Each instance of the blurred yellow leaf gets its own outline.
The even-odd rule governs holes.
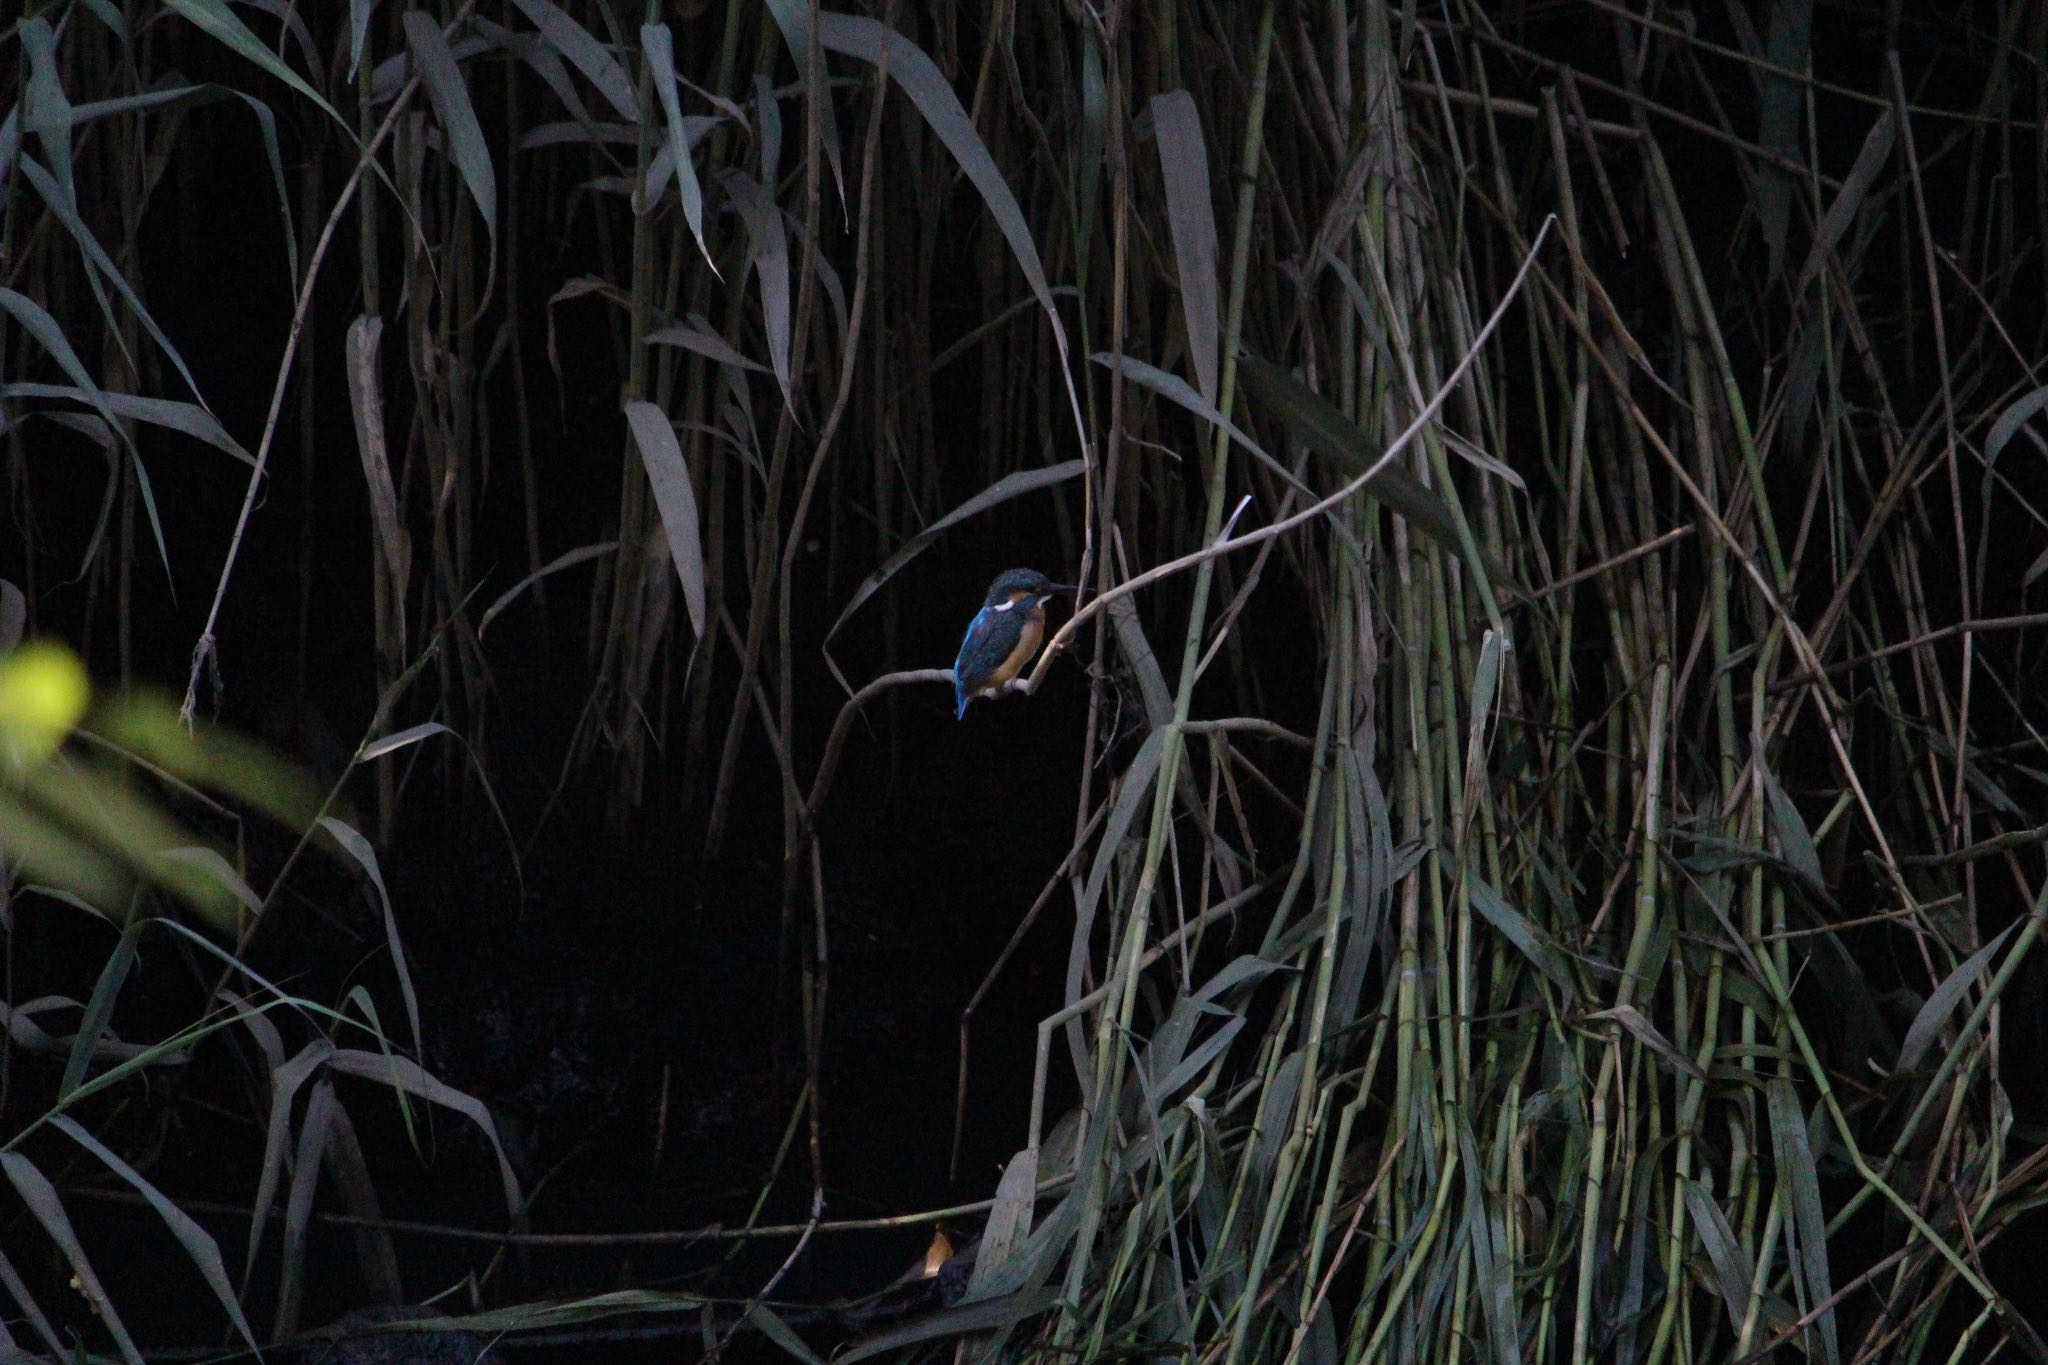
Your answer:
[[[47,758],[76,725],[88,706],[91,689],[83,666],[71,651],[59,644],[38,641],[18,648],[0,661],[0,761],[17,777]]]

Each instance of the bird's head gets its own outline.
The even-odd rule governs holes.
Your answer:
[[[1004,609],[1015,606],[1037,606],[1056,593],[1073,591],[1075,586],[1052,583],[1044,574],[1032,569],[1019,568],[1003,571],[992,583],[984,602],[985,607]]]

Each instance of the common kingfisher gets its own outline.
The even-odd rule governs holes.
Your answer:
[[[1046,576],[1032,569],[1010,569],[999,575],[992,583],[983,604],[969,626],[954,665],[957,708],[956,719],[963,717],[971,699],[996,697],[1019,674],[1038,649],[1043,638],[1045,618],[1043,604],[1056,593],[1074,591],[1074,585],[1053,584]]]

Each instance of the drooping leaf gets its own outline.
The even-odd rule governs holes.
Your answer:
[[[754,270],[759,286],[771,362],[786,405],[795,410],[791,388],[792,316],[788,241],[781,210],[761,184],[737,170],[727,170],[719,179],[747,228]]]
[[[487,1137],[497,1158],[508,1215],[516,1218],[521,1207],[520,1184],[507,1158],[493,1117],[482,1101],[439,1080],[407,1057],[350,1049],[337,1049],[328,1057],[328,1065],[334,1070],[391,1086],[467,1117]]]
[[[324,98],[253,34],[227,6],[224,0],[165,0],[168,6],[241,57],[257,65],[307,99],[337,123],[353,142],[354,128]]]
[[[1320,450],[1346,479],[1358,478],[1383,455],[1334,404],[1307,389],[1290,373],[1248,352],[1240,356],[1238,373],[1252,397],[1267,405],[1302,440]],[[1453,553],[1463,554],[1456,522],[1442,496],[1422,482],[1399,461],[1389,463],[1365,485],[1367,491]],[[1491,582],[1512,582],[1506,570],[1488,558],[1483,566]]]
[[[1894,113],[1888,108],[1881,112],[1866,135],[1858,155],[1835,198],[1830,204],[1815,230],[1813,243],[1799,277],[1798,288],[1802,293],[1822,269],[1828,253],[1832,252],[1860,211],[1877,176],[1891,157],[1895,133]]]
[[[1610,1020],[1617,1023],[1675,1070],[1695,1080],[1706,1081],[1706,1075],[1693,1060],[1677,1050],[1665,1035],[1637,1009],[1630,1005],[1618,1005],[1613,1007],[1587,1013],[1584,1017],[1587,1021]]]
[[[1022,210],[960,100],[930,56],[910,40],[876,20],[862,16],[825,12],[817,14],[819,40],[825,48],[886,68],[889,76],[910,98],[918,112],[967,175],[1007,241],[1026,280],[1047,316],[1064,356],[1066,349],[1065,335],[1041,261]]]
[[[694,351],[722,364],[730,364],[761,373],[771,373],[769,367],[747,357],[714,331],[701,315],[692,314],[682,322],[650,332],[644,339],[647,343],[677,346]]]
[[[1995,421],[1986,438],[1984,450],[1987,466],[1995,461],[2004,448],[2025,423],[2048,406],[2048,385],[2044,385],[2019,398],[2006,408]]]
[[[110,281],[135,316],[184,380],[187,387],[205,408],[197,385],[180,354],[160,329],[147,308],[74,208],[70,195],[62,191],[47,171],[32,158],[23,157],[20,162],[20,171],[42,198],[53,214],[66,228],[101,278]],[[107,321],[118,336],[116,320],[110,315]]]
[[[118,429],[114,414],[100,388],[91,377],[54,318],[35,301],[11,289],[0,287],[0,309],[6,312],[43,347],[73,381],[85,401],[95,408],[111,428]]]
[[[1009,474],[939,518],[900,547],[858,587],[824,637],[827,644],[857,609],[877,590],[950,527],[1017,496],[1079,477],[1087,470],[1087,461],[1077,459],[1046,467],[1022,470]]]
[[[1833,1298],[1826,1242],[1827,1217],[1823,1207],[1815,1160],[1807,1136],[1805,1117],[1790,1079],[1777,1075],[1766,1083],[1770,1127],[1779,1176],[1788,1185],[1798,1252],[1797,1268],[1806,1285],[1806,1303],[1818,1307]],[[1820,1308],[1816,1320],[1823,1361],[1828,1365],[1839,1365],[1840,1355],[1833,1307]]]
[[[1739,1330],[1745,1319],[1751,1279],[1753,1275],[1752,1262],[1744,1245],[1737,1238],[1725,1215],[1705,1187],[1695,1180],[1687,1179],[1682,1182],[1687,1210],[1707,1251],[1731,1326]]]
[[[220,852],[208,847],[194,845],[162,849],[158,852],[157,857],[183,863],[197,870],[216,882],[234,898],[251,917],[259,915],[263,908],[262,900]]]
[[[716,275],[717,267],[704,235],[704,204],[701,186],[689,151],[690,143],[680,105],[671,34],[666,24],[647,24],[641,28],[642,51],[667,125],[667,143],[687,224],[707,263]],[[641,212],[652,212],[654,193],[646,194],[638,206]]]
[[[1273,973],[1294,970],[1289,964],[1270,960],[1251,953],[1244,953],[1234,958],[1199,987],[1191,998],[1201,1002],[1214,1002],[1241,986],[1261,980]]]
[[[251,1350],[260,1350],[230,1282],[216,1240],[132,1166],[68,1116],[57,1115],[50,1122],[107,1166],[113,1173],[138,1192],[161,1217]]]
[[[701,546],[698,510],[687,464],[666,414],[650,402],[635,400],[625,404],[625,413],[653,490],[671,558],[683,588],[684,597],[693,632],[701,641],[707,630],[705,588],[705,567]]]
[[[76,386],[23,382],[0,385],[0,397],[58,399],[86,403],[111,414],[161,427],[193,437],[254,468],[256,459],[206,410],[190,403],[102,390],[88,390]]]
[[[1060,360],[1059,372],[1068,397],[1078,439],[1085,446],[1088,441],[1077,391],[1069,368],[1070,346],[1049,284],[1022,210],[960,100],[932,58],[911,41],[873,18],[835,13],[818,14],[818,38],[824,48],[850,55],[882,68],[911,99],[923,119],[961,167],[989,210],[1047,318]]]
[[[827,110],[819,123],[822,144],[844,212],[850,212],[846,186],[838,119],[830,110],[830,82],[822,68],[814,72],[811,61],[810,0],[765,0],[782,33],[795,65],[805,83],[805,99],[820,103]]]
[[[491,622],[528,589],[552,574],[616,551],[619,543],[614,540],[607,540],[565,552],[514,584],[493,601],[477,625],[480,639]]]
[[[1219,250],[1213,210],[1208,160],[1200,118],[1192,95],[1186,90],[1171,90],[1152,97],[1151,105],[1185,324],[1199,392],[1212,409],[1220,400],[1221,312],[1219,306]]]
[[[1236,442],[1271,468],[1286,482],[1298,483],[1291,471],[1268,453],[1233,423],[1206,398],[1178,376],[1133,357],[1107,352],[1099,352],[1089,357],[1092,361],[1119,372],[1129,379],[1156,393],[1225,432]]]
[[[1759,780],[1763,788],[1771,830],[1781,854],[1801,881],[1826,895],[1826,883],[1816,847],[1801,815],[1766,763],[1761,742],[1753,744],[1754,760]]]
[[[497,220],[497,200],[495,174],[486,142],[462,76],[438,22],[421,10],[411,9],[402,16],[409,49],[443,135],[443,145],[458,171],[486,226],[492,252],[494,273]]]
[[[90,1262],[53,1183],[23,1154],[11,1151],[0,1151],[0,1170],[70,1264],[79,1288],[114,1338],[123,1359],[133,1365],[142,1365],[142,1358]]]
[[[135,960],[137,941],[147,921],[137,920],[128,925],[105,962],[84,1010],[58,1090],[60,1100],[69,1096],[84,1082],[88,1065],[95,1053],[100,1038],[110,1023],[115,1000]]]
[[[1576,984],[1564,955],[1537,924],[1512,907],[1482,878],[1475,875],[1467,879],[1474,908],[1524,956],[1570,998],[1577,990]]]
[[[71,196],[73,181],[71,147],[72,106],[61,84],[55,33],[48,20],[36,14],[21,25],[19,35],[29,68],[21,105],[21,122],[27,131],[36,134],[67,198]]]
[[[978,1297],[985,1291],[995,1275],[1031,1234],[1039,1164],[1038,1148],[1027,1147],[1015,1154],[1004,1170],[977,1252],[969,1290],[970,1297]]]
[[[394,970],[398,979],[415,1047],[419,1045],[421,1035],[419,1005],[391,900],[374,850],[369,841],[351,826],[336,817],[322,815],[319,820],[320,825],[360,867],[370,880],[379,902]]]
[[[349,80],[354,83],[360,70],[363,52],[367,43],[370,18],[376,0],[349,0],[350,17],[349,22],[350,55]]]
[[[1939,983],[1915,1015],[1902,1044],[1894,1070],[1898,1072],[1911,1072],[1916,1068],[1965,993],[1984,972],[1991,959],[2021,921],[2015,921],[1954,969]]]
[[[356,756],[358,762],[368,762],[404,748],[434,735],[455,733],[448,726],[439,722],[428,721],[414,725],[364,744]]]
[[[16,319],[72,378],[85,399],[128,449],[140,496],[169,582],[172,578],[172,570],[153,491],[145,466],[117,420],[108,395],[94,382],[54,319],[37,303],[11,289],[0,287],[0,308]]]
[[[592,83],[622,119],[636,123],[639,115],[631,80],[607,47],[550,0],[512,0],[516,6],[552,46]]]

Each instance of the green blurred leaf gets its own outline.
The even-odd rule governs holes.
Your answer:
[[[188,734],[172,701],[151,692],[136,692],[117,699],[93,713],[88,727],[95,733],[183,781],[242,800],[292,830],[305,830],[321,807],[324,796],[305,774],[254,742],[220,728],[203,726]]]
[[[0,775],[22,776],[48,759],[80,721],[90,701],[90,688],[83,666],[69,649],[52,642],[35,642],[13,650],[0,659]]]

